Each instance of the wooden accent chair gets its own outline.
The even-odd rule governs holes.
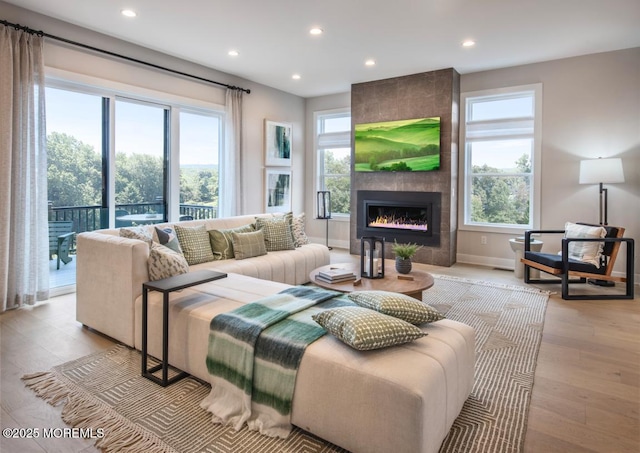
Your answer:
[[[558,283],[558,279],[533,279],[529,276],[531,267],[560,278],[562,286],[562,299],[574,300],[634,299],[634,240],[630,238],[623,238],[625,229],[620,227],[603,226],[606,230],[605,238],[578,238],[566,237],[562,239],[561,244],[562,250],[561,254],[553,254],[530,251],[530,244],[531,234],[537,233],[552,234],[565,234],[565,230],[533,230],[525,232],[525,248],[524,257],[520,260],[524,265],[524,283]],[[593,279],[598,282],[606,282],[601,286],[611,286],[616,282],[626,283],[626,291],[624,295],[616,294],[593,294],[569,295],[569,283],[585,283],[588,279]],[[603,252],[600,258],[600,266],[569,258],[569,246],[570,242],[604,242]],[[612,271],[622,243],[626,243],[627,258],[626,263],[625,277],[612,276]],[[600,225],[578,224],[589,226],[602,226]]]
[[[60,270],[60,261],[66,264],[73,260],[69,255],[69,252],[72,247],[72,243],[75,233],[73,230],[73,221],[49,221],[49,236],[50,252],[49,250],[50,260],[55,254],[57,257],[57,269]]]

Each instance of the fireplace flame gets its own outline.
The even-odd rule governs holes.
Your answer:
[[[369,227],[391,228],[398,229],[403,229],[424,231],[428,231],[428,225],[427,223],[401,217],[397,218],[394,216],[379,216],[374,220],[369,223]]]

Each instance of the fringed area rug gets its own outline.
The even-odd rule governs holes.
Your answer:
[[[436,276],[434,287],[423,293],[423,301],[435,307],[448,318],[456,320],[474,327],[476,335],[476,353],[475,380],[471,394],[441,447],[440,452],[485,452],[489,453],[506,452],[519,452],[523,450],[527,419],[538,352],[542,335],[546,307],[549,293],[536,289],[442,276]]]
[[[199,407],[199,403],[209,394],[210,386],[190,376],[164,388],[140,376],[140,353],[120,345],[108,351],[98,353],[55,367],[50,371],[23,377],[27,386],[52,405],[62,405],[62,419],[71,426],[85,430],[96,438],[96,446],[107,452],[182,453],[196,452],[227,453],[321,453],[346,451],[297,428],[286,440],[266,437],[246,429],[236,432],[233,428],[212,424],[210,415]],[[473,326],[476,330],[476,378],[472,393],[442,446],[441,452],[517,452],[522,450],[530,395],[548,295],[539,291],[435,275],[435,286],[424,292],[423,299],[443,312],[447,317]]]

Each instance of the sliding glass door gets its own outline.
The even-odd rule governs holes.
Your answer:
[[[116,98],[115,105],[115,197],[116,211],[115,215],[116,227],[157,223],[166,221],[166,180],[168,151],[169,109],[161,105]]]
[[[47,87],[46,91],[48,174],[48,188],[49,222],[66,222],[71,225],[69,230],[76,233],[98,229],[101,225],[101,217],[103,174],[102,156],[103,150],[103,97],[96,95]],[[66,245],[72,261],[57,268],[57,238],[50,236],[50,287],[55,288],[75,285],[75,243],[72,239]],[[50,235],[57,229],[50,228]]]
[[[49,221],[69,221],[75,234],[105,228],[154,224],[170,220],[217,218],[220,197],[218,165],[223,144],[222,128],[224,117],[221,109],[205,108],[199,100],[196,107],[188,103],[166,102],[160,97],[152,103],[148,97],[137,99],[133,95],[57,80],[46,86]],[[72,289],[75,282],[75,245],[71,244],[71,261],[57,269],[57,257],[52,253],[51,287],[67,286]]]

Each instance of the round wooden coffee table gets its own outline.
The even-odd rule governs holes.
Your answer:
[[[434,283],[434,279],[429,273],[414,269],[408,274],[399,274],[395,269],[395,260],[385,260],[384,278],[376,279],[360,278],[360,263],[343,263],[326,265],[313,270],[309,276],[311,282],[323,288],[347,293],[355,291],[375,290],[395,292],[405,294],[422,301],[422,291],[431,287]],[[360,283],[354,285],[355,281],[350,281],[335,283],[331,283],[315,278],[320,271],[326,271],[331,269],[345,269],[353,272]]]

